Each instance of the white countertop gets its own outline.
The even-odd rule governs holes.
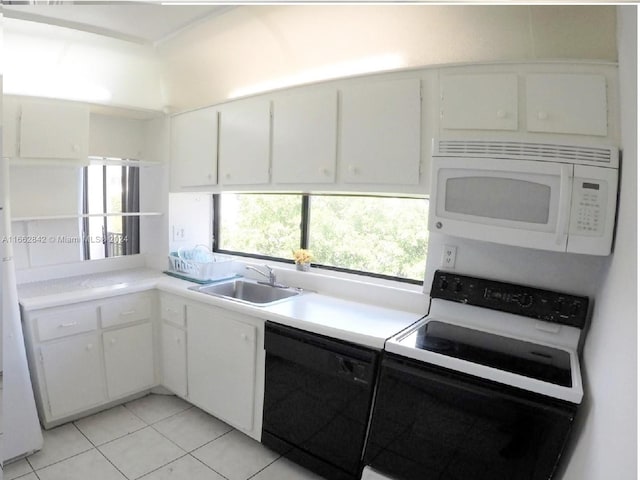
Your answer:
[[[382,349],[386,340],[418,320],[425,312],[419,313],[381,307],[320,294],[309,292],[269,306],[262,307],[245,304],[188,290],[194,283],[171,277],[150,269],[134,269],[31,283],[18,286],[20,302],[25,311],[60,306],[85,301],[90,301],[118,295],[154,289],[178,295],[190,300],[200,302],[308,331],[378,349]]]

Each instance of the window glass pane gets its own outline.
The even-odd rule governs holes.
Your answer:
[[[218,249],[291,259],[292,251],[300,246],[301,205],[302,199],[300,195],[260,194],[232,194],[226,193],[220,195],[220,211]]]
[[[131,167],[92,165],[85,168],[86,181],[85,202],[84,213],[102,216],[92,216],[84,219],[84,237],[86,242],[85,255],[86,259],[98,259],[139,253],[139,218],[134,216],[125,217],[118,215],[103,215],[127,212],[139,212],[139,167]]]
[[[426,258],[428,239],[427,221],[428,217],[428,203],[425,199],[337,196],[312,196],[310,215],[310,248],[314,256],[314,263],[343,268],[416,280],[423,280]]]
[[[84,213],[96,214],[103,213],[103,165],[91,165],[86,167],[87,183],[87,211]]]
[[[110,165],[106,167],[106,172],[105,176],[106,184],[106,213],[119,213],[123,212],[122,203],[123,179],[123,167]]]

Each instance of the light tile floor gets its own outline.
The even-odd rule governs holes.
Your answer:
[[[4,466],[5,480],[192,480],[322,480],[320,477],[281,457],[254,440],[175,396],[149,395],[140,399],[44,432],[44,446],[42,450],[28,457]]]

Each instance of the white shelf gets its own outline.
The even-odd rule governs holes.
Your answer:
[[[129,159],[112,158],[108,157],[102,157],[90,156],[88,157],[90,165],[110,165],[123,166],[146,167],[161,167],[165,165],[160,162],[148,161],[144,161]]]
[[[6,157],[10,166],[25,167],[52,167],[81,168],[90,165],[107,165],[145,167],[163,167],[165,163],[150,161],[145,161],[122,159],[117,158],[99,157],[90,156],[86,159],[78,160],[43,159],[21,158],[10,158]]]
[[[125,217],[144,216],[162,216],[163,212],[130,212],[128,213],[118,213],[96,214],[81,214],[59,215],[33,216],[27,217],[18,217],[10,219],[13,222],[23,222],[43,220],[57,220],[72,219],[98,217],[117,217],[121,216]]]

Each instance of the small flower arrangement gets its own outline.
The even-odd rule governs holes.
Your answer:
[[[298,249],[292,251],[294,260],[296,264],[308,264],[312,261],[313,257],[312,253],[306,249]]]

